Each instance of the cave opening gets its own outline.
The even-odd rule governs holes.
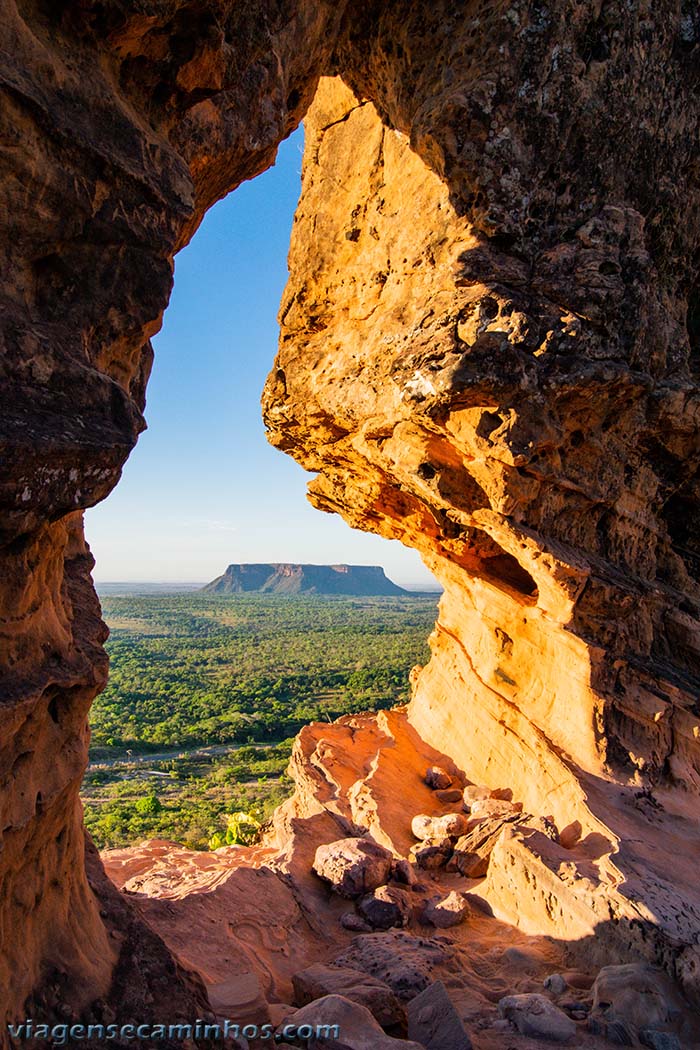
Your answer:
[[[384,859],[378,904],[408,899],[395,930],[364,939],[425,948],[425,979],[458,983],[458,1003],[484,1001],[475,1041],[510,1039],[503,992],[535,994],[531,1017],[542,1017],[542,990],[568,997],[569,957],[554,951],[581,941],[586,1009],[555,1013],[565,1040],[621,1035],[601,963],[610,959],[664,966],[697,1000],[697,890],[692,863],[667,872],[667,857],[698,848],[697,824],[672,804],[698,791],[697,735],[687,694],[653,661],[640,673],[626,656],[644,654],[653,618],[672,611],[679,595],[639,587],[640,559],[614,562],[612,515],[602,525],[600,562],[588,566],[586,544],[600,507],[619,507],[596,489],[591,515],[568,457],[547,468],[564,435],[555,427],[534,478],[507,458],[500,488],[489,474],[483,524],[505,544],[491,552],[495,582],[469,579],[480,552],[469,544],[471,493],[448,496],[425,437],[441,431],[458,470],[507,438],[500,409],[484,416],[479,448],[443,431],[452,407],[521,403],[536,435],[583,394],[591,423],[571,444],[610,469],[628,453],[610,445],[620,384],[596,385],[593,377],[618,351],[621,385],[644,388],[622,349],[636,346],[645,365],[640,324],[648,329],[649,364],[668,335],[669,274],[685,273],[693,250],[692,189],[683,170],[692,93],[685,65],[667,61],[679,38],[693,46],[693,27],[673,16],[631,25],[609,49],[588,40],[583,64],[574,62],[577,27],[591,12],[551,19],[535,9],[503,12],[481,3],[477,18],[455,18],[451,5],[372,5],[362,13],[325,3],[295,7],[206,4],[42,3],[11,4],[4,31],[3,196],[6,229],[9,434],[18,454],[5,490],[10,510],[4,590],[11,687],[2,706],[5,718],[0,973],[7,1018],[127,1021],[202,1017],[210,1007],[220,1016],[279,1017],[292,1001],[294,961],[339,960],[355,949],[367,902],[345,905],[311,876],[313,854],[369,831],[400,847]],[[378,288],[384,295],[375,341],[325,323],[323,294],[300,311],[301,349],[322,362],[307,448],[324,470],[314,491],[317,505],[356,516],[419,543],[427,537],[447,591],[430,663],[419,672],[411,715],[305,728],[297,812],[285,811],[277,856],[234,857],[224,878],[178,849],[100,865],[83,834],[77,794],[87,752],[86,709],[105,681],[104,636],[82,536],[82,511],[110,491],[138,431],[149,355],[145,342],[168,295],[171,254],[227,182],[262,169],[327,69],[340,70],[384,117],[383,128],[364,101],[321,128],[357,168],[370,130],[375,140],[367,193],[349,170],[335,184],[356,188],[343,217],[334,289],[354,321],[371,316]],[[258,602],[256,617],[210,615],[217,597],[182,595],[182,547],[218,563],[185,583],[203,582],[225,566],[243,525],[259,539],[280,518],[287,540],[294,530],[283,492],[245,439],[228,440],[246,404],[241,379],[208,371],[216,289],[227,268],[222,257],[205,272],[202,315],[182,334],[178,398],[153,375],[147,434],[111,500],[88,516],[88,533],[104,575],[96,515],[127,507],[110,541],[137,550],[152,581],[175,565],[159,620],[143,595],[111,617],[113,673],[121,662],[121,686],[99,732],[149,776],[139,795],[117,775],[111,830],[161,827],[175,785],[195,774],[172,759],[174,742],[214,758],[230,732],[258,781],[273,779],[280,755],[261,757],[253,720],[270,744],[285,706],[305,722],[304,694],[342,685],[364,704],[376,685],[345,617],[339,624],[330,600],[284,635]],[[485,284],[485,322],[512,285],[522,288],[523,334],[535,334],[553,307],[573,308],[581,335],[547,341],[535,355],[490,361],[503,332],[480,340],[468,370],[442,371],[467,294],[465,277]],[[423,920],[453,896],[454,871],[438,874],[433,860],[490,885],[460,902],[464,951],[445,952],[461,931],[422,937]],[[479,812],[507,823],[478,858],[451,833],[428,847],[413,831],[413,815],[461,833]],[[353,662],[344,681],[288,675],[297,652],[317,658],[338,627]],[[277,379],[298,388],[278,435],[298,453],[300,432],[290,432],[313,398],[293,337]],[[365,415],[362,435],[342,411],[362,382],[362,363],[378,347],[374,376],[389,410]],[[620,518],[652,498],[633,486],[636,449],[661,416],[638,414],[627,432],[630,475],[620,487]],[[362,490],[344,484],[342,453],[361,436],[376,471]],[[481,248],[455,278],[449,265],[472,236],[460,222],[467,211],[481,223]],[[414,961],[391,950],[369,961],[384,977],[398,960],[397,991]],[[227,796],[234,840],[256,831],[237,796]],[[226,770],[190,803],[206,842],[208,817],[194,807],[206,796],[222,802]],[[167,482],[180,500],[168,531],[154,509]],[[256,319],[260,304],[229,281],[222,298],[242,294],[238,317]],[[168,453],[130,487],[158,434]],[[636,762],[634,784],[605,764],[615,752]],[[657,759],[674,774],[663,804],[655,801]],[[641,1010],[662,998],[658,971],[637,997]],[[482,942],[477,935],[497,912],[515,925]],[[527,609],[532,583],[516,561],[536,567],[542,603]],[[394,631],[384,629],[382,653],[405,660]],[[597,142],[598,164],[560,145]],[[234,494],[248,510],[242,523],[221,509]],[[268,677],[260,672],[271,645],[285,658]],[[311,218],[339,219],[320,194]],[[103,801],[110,792],[108,761],[94,784]],[[408,874],[419,855],[426,863],[417,894]],[[259,500],[244,495],[244,473],[263,484]],[[417,202],[410,222],[393,207],[401,196]],[[256,248],[242,253],[248,270],[267,264]],[[175,408],[168,427],[158,422],[158,398]],[[351,253],[374,241],[371,270]],[[539,962],[526,933],[547,936]],[[664,206],[634,214],[645,197]],[[635,128],[646,129],[643,166]],[[451,381],[478,380],[473,395]],[[230,659],[234,641],[249,665]],[[325,358],[319,342],[338,337]],[[695,307],[687,331],[697,341]]]
[[[115,492],[86,515],[86,534],[96,561],[94,576],[110,632],[110,680],[91,708],[91,762],[82,787],[87,826],[99,848],[122,847],[145,837],[166,837],[199,850],[253,839],[261,823],[290,790],[284,774],[293,737],[306,723],[407,700],[409,667],[427,660],[426,640],[434,624],[437,585],[413,550],[349,527],[338,515],[319,514],[304,498],[309,475],[295,461],[266,442],[259,397],[275,356],[279,330],[275,320],[287,275],[286,256],[299,191],[303,129],[281,144],[277,164],[212,207],[188,247],[177,256],[174,290],[155,347],[146,411],[149,427],[130,456]],[[312,567],[379,564],[387,571],[378,595],[315,595]],[[294,595],[295,573],[279,572],[272,584],[264,567],[303,565],[310,590]],[[249,567],[236,577],[241,593],[225,594],[227,566]],[[391,593],[392,580],[407,591]],[[268,594],[246,589],[259,584]]]

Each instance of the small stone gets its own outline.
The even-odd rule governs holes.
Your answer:
[[[454,1006],[444,986],[441,981],[436,981],[408,1003],[408,1037],[428,1050],[472,1050],[472,1043]]]
[[[423,894],[428,892],[430,888],[425,882],[415,881],[410,887],[411,892],[418,894]]]
[[[435,897],[426,902],[421,915],[421,921],[439,928],[449,928],[463,923],[471,913],[470,906],[462,894],[456,891],[452,891],[446,896]]]
[[[450,813],[437,817],[430,817],[426,815],[417,815],[412,821],[411,829],[416,838],[423,840],[434,839],[441,839],[447,837],[457,837],[464,834],[468,827],[468,821],[462,813]]]
[[[445,804],[450,804],[462,801],[462,790],[458,788],[450,788],[446,789],[437,789],[435,792],[435,797]]]
[[[522,812],[522,803],[516,803],[494,799],[480,799],[474,801],[471,806],[471,817],[482,819],[506,816]]]
[[[340,839],[329,844],[322,844],[316,851],[313,870],[321,878],[330,883],[335,892],[348,899],[353,899],[371,891],[386,883],[390,876],[394,858],[391,852],[369,837]]]
[[[465,834],[468,828],[468,822],[463,813],[449,813],[435,819],[434,824],[434,833],[433,837],[438,838],[442,836],[454,837],[458,837]]]
[[[501,1015],[514,1023],[519,1032],[526,1036],[564,1043],[570,1042],[576,1034],[577,1028],[575,1022],[543,995],[535,993],[525,993],[505,997],[499,1001],[498,1008]]]
[[[349,912],[342,915],[340,921],[341,926],[347,930],[352,932],[363,933],[371,932],[371,926],[355,912]]]
[[[567,990],[567,983],[564,977],[560,974],[554,973],[545,978],[543,983],[544,987],[555,995],[561,995]]]
[[[476,800],[485,800],[490,798],[490,790],[487,788],[474,785],[469,785],[463,789],[463,801],[468,811]]]
[[[513,797],[513,791],[509,788],[501,788],[490,791],[490,797],[495,800],[512,801]]]
[[[433,818],[425,814],[421,814],[413,817],[411,824],[411,830],[414,837],[420,840],[425,840],[432,837],[433,822]]]
[[[371,894],[365,896],[358,902],[358,910],[361,916],[373,929],[386,930],[395,927],[403,927],[407,926],[412,914],[412,904],[405,891],[393,886],[381,886]]]
[[[445,866],[452,854],[452,841],[448,838],[436,839],[438,840],[428,839],[415,845],[410,852],[418,867],[428,870],[433,870]]]
[[[642,1045],[653,1050],[682,1050],[681,1044],[677,1036],[673,1033],[663,1032],[652,1029],[644,1029],[639,1032],[639,1038]]]
[[[559,843],[566,849],[571,849],[580,841],[582,833],[582,827],[579,821],[574,821],[561,830],[559,834]]]
[[[426,771],[424,778],[425,783],[432,789],[445,789],[450,788],[453,782],[452,776],[444,769],[438,766],[431,766]]]
[[[393,881],[411,887],[416,886],[416,877],[413,865],[406,858],[402,858],[392,862],[392,870],[391,877]]]

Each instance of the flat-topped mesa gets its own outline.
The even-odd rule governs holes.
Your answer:
[[[264,413],[272,442],[314,472],[311,501],[351,523],[416,547],[445,588],[430,663],[417,677],[410,726],[475,780],[493,788],[507,783],[530,812],[577,820],[592,835],[578,887],[603,867],[600,850],[618,851],[601,890],[610,942],[620,954],[645,950],[698,992],[698,910],[695,872],[648,873],[655,830],[624,785],[659,786],[673,816],[700,787],[700,298],[697,151],[699,23],[692,3],[577,0],[456,5],[443,0],[355,5],[329,0],[206,0],[128,5],[115,0],[74,4],[0,0],[0,242],[3,411],[0,415],[0,597],[3,700],[0,710],[0,1019],[111,1007],[127,1023],[182,1009],[194,1016],[199,993],[122,900],[117,908],[97,869],[87,879],[78,792],[88,749],[87,710],[106,677],[105,642],[79,513],[109,494],[141,429],[151,348],[171,288],[174,258],[215,200],[272,164],[278,143],[303,119],[323,75],[343,78],[323,86],[306,124],[303,189],[293,235],[279,355],[265,391]],[[547,924],[545,891],[539,910],[528,901],[527,922]],[[569,876],[542,869],[543,885],[556,889]],[[512,847],[509,858],[527,870],[532,854]],[[619,886],[637,897],[625,912]]]
[[[272,594],[303,594],[373,596],[409,594],[409,592],[390,581],[381,566],[295,564],[291,563],[230,564],[225,572],[202,588],[204,593],[227,594],[250,592]]]

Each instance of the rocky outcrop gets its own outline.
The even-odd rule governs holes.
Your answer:
[[[301,732],[292,763],[298,790],[277,812],[263,847],[225,847],[207,855],[158,841],[104,854],[107,870],[151,927],[155,928],[188,969],[204,973],[212,1005],[252,1020],[268,1009],[273,1019],[324,994],[339,994],[361,1002],[376,1014],[358,973],[388,987],[414,1018],[423,1012],[415,1001],[434,981],[441,981],[464,1029],[478,1050],[528,1050],[532,1035],[519,1035],[518,1020],[530,1033],[540,1022],[565,1035],[575,1032],[575,1046],[603,1050],[619,1025],[635,1039],[653,1019],[662,1035],[677,1038],[689,1050],[700,1043],[700,1028],[686,999],[659,967],[610,965],[626,953],[649,956],[661,941],[644,943],[642,918],[618,890],[609,856],[602,855],[600,837],[593,832],[571,850],[559,849],[548,836],[524,827],[509,837],[506,828],[493,852],[487,879],[466,878],[441,868],[415,874],[410,886],[399,875],[412,841],[410,812],[444,813],[448,808],[424,782],[426,766],[447,761],[416,735],[404,709],[309,726]],[[341,897],[311,867],[323,844],[336,844],[340,831],[352,846],[360,833],[370,842],[382,842],[397,860],[390,870],[384,869],[385,891],[401,890],[414,904],[401,929],[374,930],[354,910],[358,902]],[[666,855],[678,830],[675,818],[662,814],[654,841]],[[634,952],[625,945],[623,932],[638,931]],[[510,919],[504,922],[494,912],[509,901]],[[513,1012],[499,1011],[499,1002],[515,997]],[[250,988],[258,990],[254,1008],[235,1004],[251,1002]],[[614,909],[614,920],[603,921],[604,909]],[[658,1001],[667,1004],[664,1013],[654,1014]]]
[[[268,384],[265,409],[272,440],[319,474],[310,494],[315,504],[418,547],[445,589],[429,664],[416,683],[412,719],[419,730],[481,780],[511,778],[516,763],[531,789],[549,792],[555,808],[565,775],[562,754],[596,776],[642,777],[698,790],[696,583],[674,537],[672,455],[656,446],[676,439],[692,457],[697,435],[684,304],[671,305],[681,286],[676,257],[689,225],[663,255],[630,165],[628,185],[601,163],[572,170],[569,152],[546,157],[559,188],[521,184],[536,161],[526,121],[535,84],[479,111],[485,145],[478,181],[490,181],[488,218],[459,203],[471,186],[445,174],[448,158],[426,165],[417,146],[422,128],[388,129],[370,103],[362,104],[343,84],[326,82],[306,120],[308,145],[302,197],[293,232],[290,281],[281,313],[282,334],[277,366]],[[547,97],[565,89],[584,98],[592,72],[571,53],[566,74],[557,60]],[[455,118],[453,94],[446,91],[430,110],[432,120]],[[630,60],[619,42],[597,77]],[[469,708],[442,703],[459,682]],[[344,191],[332,213],[323,201],[340,184]],[[669,112],[666,126],[682,133],[683,117]],[[560,141],[577,133],[561,113]],[[501,724],[508,725],[510,747],[500,748]],[[539,207],[548,218],[540,228],[531,213]],[[513,158],[507,176],[501,175],[504,156]],[[319,419],[333,436],[323,441]]]
[[[271,164],[278,143],[307,112],[303,191],[294,229],[279,354],[263,397],[270,440],[316,474],[310,495],[316,506],[417,548],[445,588],[428,666],[416,674],[408,728],[426,765],[438,764],[490,789],[508,786],[529,814],[582,828],[577,857],[538,830],[506,829],[490,853],[487,893],[495,911],[528,932],[548,933],[616,958],[642,953],[698,996],[700,906],[691,858],[700,838],[691,804],[700,792],[699,319],[697,145],[699,17],[686,1],[535,4],[368,3],[154,0],[57,3],[4,0],[0,22],[0,256],[2,268],[1,587],[3,697],[0,981],[3,1017],[14,1019],[64,986],[76,1014],[114,997],[120,938],[109,935],[100,876],[86,877],[78,791],[87,751],[86,710],[106,678],[103,631],[79,512],[108,495],[141,429],[151,344],[170,291],[173,253],[188,241],[211,202]],[[294,763],[300,786],[293,821],[318,817],[332,841],[364,824],[380,842],[399,834],[402,857],[410,849],[410,819],[388,833],[369,784],[382,727],[368,723],[332,733],[327,748],[338,769],[327,777],[303,756],[316,738],[303,733]],[[173,967],[170,1000],[192,1005],[192,985]],[[406,772],[385,756],[392,777],[401,806]],[[312,942],[313,914],[289,916]],[[312,878],[303,836],[286,825]],[[338,778],[353,771],[351,800]],[[679,858],[670,881],[665,858]]]
[[[275,564],[230,564],[225,572],[202,588],[205,593],[227,594],[249,592],[280,594],[334,594],[363,596],[400,595],[409,593],[388,579],[381,566],[340,565]]]

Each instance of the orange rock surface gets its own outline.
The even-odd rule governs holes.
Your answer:
[[[402,857],[411,848],[410,820],[433,799],[421,778],[430,763],[487,788],[508,788],[531,816],[582,827],[567,851],[539,828],[503,831],[479,892],[497,915],[444,934],[457,943],[443,977],[484,1032],[479,1047],[503,1045],[487,1017],[494,995],[530,990],[503,944],[535,945],[552,966],[574,950],[588,967],[641,957],[666,969],[688,999],[700,1004],[700,897],[696,875],[700,773],[699,305],[697,148],[699,24],[689,5],[568,0],[544,7],[517,0],[462,7],[447,3],[246,2],[1,0],[0,5],[0,231],[2,368],[0,567],[0,660],[3,672],[0,981],[4,1019],[65,1009],[75,1017],[189,1015],[207,1008],[198,970],[217,1009],[261,1009],[290,995],[292,970],[345,943],[338,901],[323,901],[311,866],[316,846],[364,828]],[[139,896],[116,895],[82,838],[78,791],[87,756],[88,705],[105,680],[104,632],[79,513],[109,494],[141,429],[151,348],[171,287],[173,258],[215,200],[272,163],[277,145],[307,114],[302,196],[293,233],[278,352],[262,405],[271,441],[316,474],[310,496],[317,507],[417,548],[445,588],[428,666],[416,673],[409,712],[304,730],[293,757],[297,794],[276,816],[276,837],[257,851],[195,856],[170,845],[147,846],[107,859],[111,874]],[[467,936],[489,946],[483,961],[465,950]],[[269,894],[270,914],[250,903]]]

